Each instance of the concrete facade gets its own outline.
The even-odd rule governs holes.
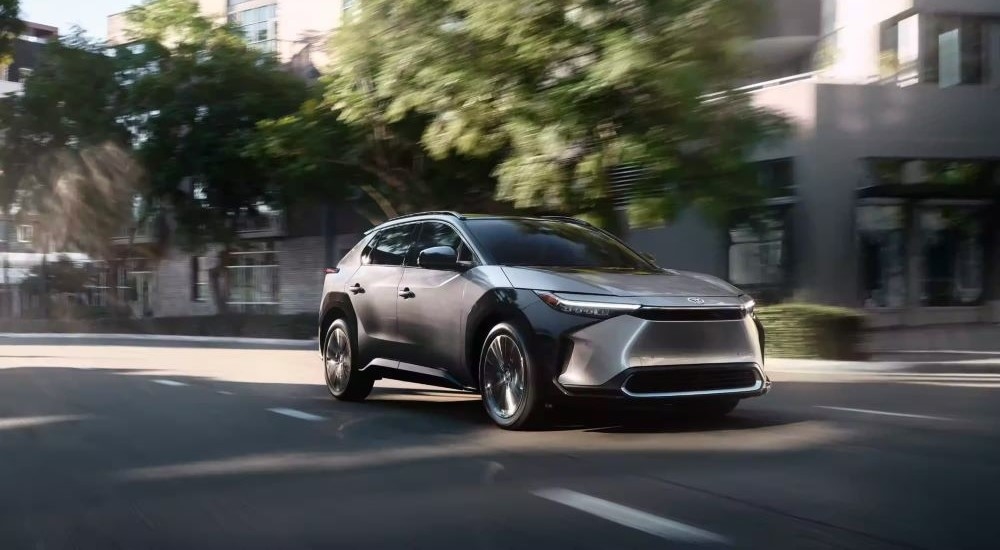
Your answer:
[[[756,104],[786,114],[794,128],[787,142],[761,151],[752,160],[787,158],[794,164],[794,191],[791,224],[784,229],[794,235],[790,270],[795,276],[786,282],[785,296],[822,303],[865,308],[858,218],[858,207],[868,204],[906,204],[905,298],[898,305],[867,307],[874,326],[1000,322],[1000,224],[995,222],[1000,184],[1000,171],[993,175],[992,186],[974,200],[956,199],[952,190],[921,189],[922,195],[881,199],[862,197],[862,189],[881,187],[872,174],[872,159],[927,160],[1000,162],[1000,88],[986,83],[945,86],[932,82],[907,85],[880,81],[880,35],[883,21],[901,14],[969,14],[1000,23],[1000,3],[995,0],[879,0],[828,0],[823,6],[825,42],[833,45],[833,55],[813,71],[782,81],[767,82],[750,91]],[[927,306],[925,248],[913,217],[923,208],[973,205],[984,207],[983,298],[971,306]],[[630,241],[671,267],[703,266],[705,271],[729,279],[729,266],[718,261],[727,239],[708,239],[705,235],[726,235],[724,231],[691,214],[666,228],[633,232]],[[902,193],[911,195],[918,187],[903,189]],[[774,24],[774,29],[798,28]]]

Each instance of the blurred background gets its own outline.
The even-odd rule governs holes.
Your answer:
[[[646,548],[720,546],[752,548],[993,548],[1000,455],[1000,26],[999,0],[0,0],[0,488],[0,548]],[[566,415],[557,408],[546,431],[509,434],[489,425],[476,395],[380,381],[366,404],[334,402],[326,394],[316,353],[316,316],[325,275],[370,227],[396,216],[426,210],[581,217],[618,235],[665,267],[704,272],[730,281],[755,296],[766,333],[767,369],[775,388],[716,424],[672,418],[663,411],[627,414],[596,407]]]
[[[88,22],[97,28],[59,29],[44,22],[26,22],[6,46],[2,198],[0,312],[6,327],[57,330],[27,319],[74,323],[75,331],[114,324],[117,330],[153,330],[134,320],[240,314],[278,316],[291,335],[308,324],[294,316],[313,312],[325,267],[334,266],[367,227],[395,215],[426,209],[569,214],[596,221],[669,267],[711,273],[745,288],[767,305],[793,302],[841,307],[806,314],[864,316],[861,348],[932,346],[1000,321],[997,89],[1000,79],[1000,11],[992,0],[932,1],[787,0],[650,4],[567,2],[465,3],[164,0],[133,6],[123,0],[117,14],[92,13],[112,1],[53,15],[54,2],[27,4],[27,11]],[[157,332],[203,325],[189,320],[158,321]],[[990,343],[973,338],[966,345],[978,349]]]

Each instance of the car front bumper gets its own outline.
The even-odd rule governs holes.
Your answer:
[[[677,400],[714,397],[745,398],[763,395],[770,389],[771,383],[763,368],[763,333],[760,324],[749,313],[720,320],[654,320],[631,315],[618,316],[583,328],[567,335],[567,350],[559,373],[554,384],[565,397],[602,397],[629,400]]]

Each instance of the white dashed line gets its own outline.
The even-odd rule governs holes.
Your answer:
[[[302,420],[313,421],[321,421],[326,419],[324,417],[293,409],[283,408],[270,408],[269,411],[278,414]]]
[[[222,395],[225,395],[229,396],[236,395],[232,392],[223,390],[219,390],[215,393]]]
[[[551,488],[534,491],[535,495],[624,526],[632,528],[668,540],[692,543],[729,543],[723,536],[682,523],[581,493],[561,488]]]
[[[157,379],[152,382],[159,384],[167,386],[187,386],[188,384],[182,382],[166,379]]]
[[[903,413],[863,409],[841,407],[829,406],[815,406],[817,408],[847,412],[848,412],[886,416],[943,421],[951,421],[951,418],[924,415]]]

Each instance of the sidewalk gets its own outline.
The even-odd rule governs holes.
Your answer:
[[[976,359],[907,361],[899,360],[862,361],[841,361],[808,359],[766,358],[765,370],[773,372],[811,374],[832,373],[926,373],[935,372],[987,374],[1000,373],[1000,355]]]
[[[945,351],[930,350],[922,351],[894,352],[880,355],[874,361],[845,361],[779,358],[767,357],[764,368],[770,372],[813,374],[830,373],[870,373],[891,372],[908,373],[939,372],[1000,373],[1000,352],[960,351]],[[316,339],[307,340],[231,337],[212,337],[173,335],[90,333],[0,333],[0,345],[67,345],[88,346],[103,345],[169,347],[207,347],[253,349],[317,350]]]
[[[93,333],[0,333],[0,345],[121,345],[171,347],[182,347],[186,344],[207,347],[224,347],[284,349],[300,349],[315,350],[317,346],[315,339],[308,340],[232,337],[212,337],[177,335]]]

